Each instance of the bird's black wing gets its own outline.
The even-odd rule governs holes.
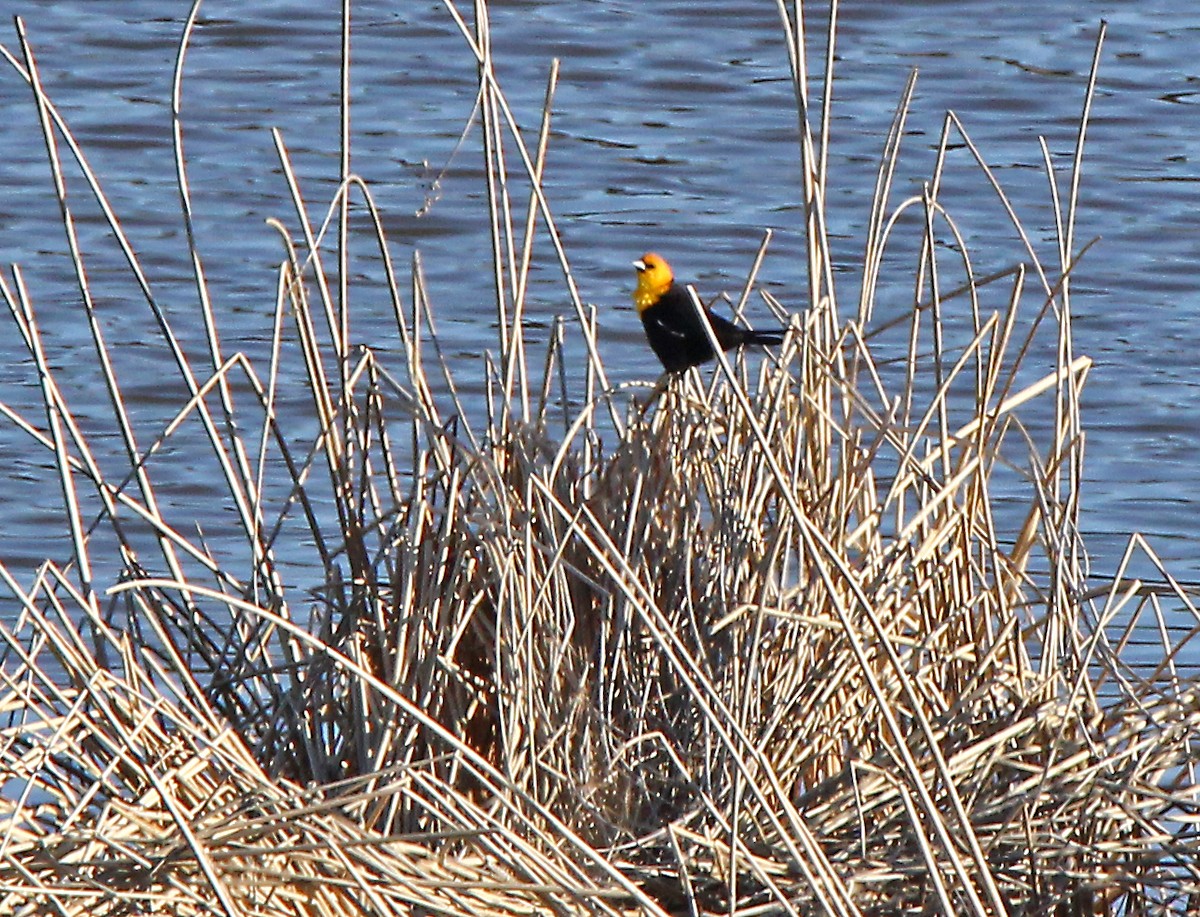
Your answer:
[[[685,342],[692,338],[694,333],[688,329],[679,327],[678,321],[668,321],[662,315],[646,313],[643,317],[644,324],[648,326],[653,325],[657,332],[666,338]]]

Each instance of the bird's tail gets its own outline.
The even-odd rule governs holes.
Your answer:
[[[746,342],[761,345],[777,345],[781,344],[784,338],[784,331],[747,331]]]

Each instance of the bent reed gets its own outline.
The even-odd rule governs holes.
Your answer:
[[[1198,906],[1196,611],[1188,593],[1163,570],[1161,583],[1090,576],[1079,535],[1080,393],[1090,362],[1072,350],[1070,274],[1082,249],[1072,236],[1090,83],[1072,172],[1055,208],[1060,229],[1055,262],[1043,263],[1014,215],[1027,260],[993,276],[977,277],[938,185],[952,145],[961,145],[1007,207],[1004,191],[952,114],[925,195],[895,203],[890,196],[913,85],[906,86],[881,163],[856,308],[836,302],[824,214],[830,106],[814,111],[799,12],[780,5],[801,117],[810,288],[771,306],[791,327],[782,348],[763,360],[726,359],[655,389],[609,383],[592,312],[583,302],[541,185],[557,69],[553,69],[537,134],[520,131],[491,66],[486,3],[469,22],[447,6],[477,63],[499,330],[477,402],[461,393],[465,372],[443,358],[419,258],[402,285],[368,187],[344,166],[340,192],[322,214],[305,205],[281,135],[275,138],[296,211],[277,223],[282,245],[273,361],[264,367],[224,348],[198,252],[191,250],[210,349],[200,365],[179,346],[116,216],[42,85],[24,32],[10,66],[31,87],[60,191],[66,174],[99,202],[190,398],[162,431],[135,431],[115,373],[105,376],[126,466],[114,477],[75,420],[18,268],[0,286],[42,384],[44,418],[4,411],[54,463],[63,486],[71,558],[46,562],[28,584],[0,568],[21,612],[3,626],[0,911],[13,914],[829,914],[1178,914]],[[161,447],[186,423],[204,431],[213,475],[223,483],[246,545],[243,565],[220,560],[155,498]],[[404,358],[397,365],[353,341],[348,254],[368,244],[381,256]],[[522,321],[534,251],[560,261],[571,312],[544,347],[527,345]],[[873,317],[888,241],[915,225],[917,303],[898,321]],[[282,430],[276,414],[289,352],[299,353],[315,436]],[[179,116],[184,56],[200,4],[195,3],[179,50],[173,105],[183,218],[192,219]],[[282,558],[303,551],[325,571],[315,590],[287,585]],[[86,306],[86,272],[65,194],[60,202]],[[1130,660],[1130,649],[1145,631],[1163,640],[1157,658]],[[350,231],[350,198],[365,202],[373,237]],[[768,247],[769,233],[745,283],[744,303]],[[1153,552],[1135,537],[1127,559]],[[577,372],[565,352],[587,353]]]

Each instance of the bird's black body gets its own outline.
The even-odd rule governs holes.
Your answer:
[[[713,359],[714,351],[686,288],[673,282],[655,304],[644,309],[639,313],[650,345],[667,371],[681,371]],[[723,351],[747,344],[776,345],[783,341],[782,332],[761,332],[743,328],[709,310],[705,310],[715,336]]]
[[[712,359],[714,351],[688,289],[675,281],[670,265],[659,255],[650,252],[634,263],[637,273],[637,283],[632,297],[642,321],[649,343],[667,371],[674,372],[682,371]],[[747,344],[768,345],[781,344],[783,332],[760,332],[742,328],[704,308],[716,340],[725,351]]]

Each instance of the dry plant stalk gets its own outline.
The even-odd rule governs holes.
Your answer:
[[[792,322],[778,355],[669,380],[649,398],[611,385],[541,184],[556,72],[552,69],[537,142],[528,146],[492,70],[485,3],[470,24],[448,6],[478,64],[499,332],[480,405],[443,358],[419,259],[402,291],[370,190],[348,170],[323,219],[312,218],[280,135],[275,138],[296,213],[277,224],[283,244],[273,361],[265,368],[221,351],[199,252],[190,251],[209,334],[205,370],[180,349],[84,156],[42,88],[28,42],[7,60],[32,89],[60,189],[64,142],[143,290],[191,398],[148,448],[130,424],[115,371],[107,376],[114,424],[129,455],[124,481],[104,474],[46,355],[36,314],[18,269],[0,287],[41,378],[47,415],[39,421],[0,407],[58,467],[74,553],[68,566],[47,562],[28,586],[0,567],[23,612],[1,635],[0,702],[7,715],[0,752],[0,912],[18,914],[833,914],[1176,914],[1197,906],[1197,681],[1188,660],[1199,619],[1189,594],[1162,569],[1161,584],[1089,580],[1077,532],[1083,439],[1078,397],[1090,362],[1072,352],[1070,293],[1077,155],[1055,265],[1044,266],[1012,213],[1029,264],[983,279],[933,245],[937,233],[959,232],[938,192],[951,138],[966,144],[986,181],[1008,202],[962,125],[948,115],[938,165],[922,197],[890,203],[911,82],[884,150],[856,317],[839,312],[823,225],[829,105],[812,117],[800,12],[780,4],[801,115],[810,276],[805,308],[768,301]],[[198,418],[245,538],[245,567],[219,561],[156,508],[157,448],[188,419]],[[354,343],[347,300],[350,194],[366,201],[406,361],[397,368]],[[522,319],[534,246],[549,243],[560,262],[575,321],[558,324],[545,351],[527,345]],[[905,215],[919,215],[917,278],[922,297],[898,324],[873,318],[885,251]],[[287,335],[297,344],[317,434],[306,441],[279,427]],[[325,574],[311,600],[287,587],[281,561],[307,543]],[[180,45],[174,96],[177,162],[185,219],[192,222],[179,118],[183,62],[198,3]],[[1148,629],[1163,640],[1154,665],[1131,666],[1130,647]],[[1054,420],[1039,439],[1021,421],[1030,402]],[[1028,356],[1050,334],[1057,363],[1033,372]],[[116,545],[115,556],[94,557],[100,530]],[[586,352],[584,367],[568,372],[566,351]],[[71,242],[83,293],[87,267]],[[112,354],[93,322],[98,355]]]

